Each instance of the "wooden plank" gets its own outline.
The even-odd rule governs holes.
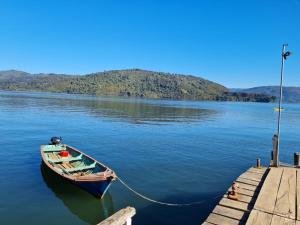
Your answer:
[[[219,224],[234,225],[238,225],[241,223],[239,222],[241,221],[230,218],[222,216],[217,214],[211,213],[208,217],[206,221],[213,224]]]
[[[238,190],[240,189],[251,190],[249,191],[254,191],[258,188],[256,186],[245,184],[237,181],[238,186]]]
[[[296,223],[296,225],[300,225],[300,221],[297,220]]]
[[[222,198],[220,202],[219,201],[219,205],[220,205],[232,208],[241,210],[245,211],[249,211],[250,208],[252,208],[251,205],[250,205],[246,203],[233,200],[226,198]]]
[[[55,164],[56,166],[57,167],[64,170],[65,168],[60,164]]]
[[[284,168],[277,196],[276,203],[274,210],[274,214],[280,215],[291,219],[295,219],[296,214],[295,210],[296,202],[296,170],[293,168]]]
[[[271,223],[271,225],[295,225],[296,223],[296,221],[294,220],[279,216],[275,215],[273,215]]]
[[[255,210],[252,210],[246,223],[246,225],[270,225],[272,220],[272,215],[267,213]]]
[[[236,179],[237,182],[238,180],[238,182],[250,185],[256,186],[256,187],[260,185],[260,182],[249,179],[243,178],[244,177],[240,177]]]
[[[62,164],[66,169],[70,169],[74,168],[71,164],[67,162],[63,162]]]
[[[202,225],[215,225],[211,223],[205,221],[205,222],[202,223]]]
[[[244,195],[240,193],[239,192],[238,196],[239,194],[238,201],[244,202],[250,204],[250,203],[253,204],[253,197],[247,196],[248,195]]]
[[[51,159],[55,160],[55,158],[53,154],[54,153],[49,153],[48,155]]]
[[[57,164],[60,168],[67,169],[67,166],[63,164]]]
[[[297,214],[297,220],[300,220],[300,170],[298,169],[296,169],[296,192],[297,200],[296,198],[297,206],[297,211],[296,216]],[[300,223],[298,224],[300,225]]]
[[[249,172],[263,174],[266,172],[267,168],[268,167],[263,167],[259,168],[252,167],[246,171]]]
[[[258,195],[258,191],[253,191],[242,189],[238,189],[238,193],[252,197]],[[229,188],[228,191],[231,191],[231,188]]]
[[[131,207],[127,207],[125,208],[120,210],[104,220],[97,225],[122,225],[127,223],[128,225],[127,221],[130,221],[131,223],[131,219],[136,213],[136,212],[135,208]]]
[[[250,176],[256,178],[262,178],[264,176],[265,172],[263,173],[258,173],[250,171],[247,171],[242,174],[240,175],[245,175]]]
[[[243,178],[259,182],[261,182],[261,181],[263,177],[263,175],[259,175],[254,173],[247,173],[247,172],[242,174],[238,177]]]
[[[242,221],[245,221],[250,213],[246,212],[230,208],[218,205],[214,208],[213,213],[216,214],[221,215],[235,219]]]
[[[282,174],[283,170],[283,168],[271,168],[267,176],[261,189],[253,209],[261,210],[266,212],[273,213],[276,201],[277,194]]]
[[[253,198],[254,197],[252,197],[245,195],[239,193],[239,196],[237,201],[239,201],[247,203],[251,203],[251,202]],[[222,197],[227,198],[228,198],[228,194],[226,194]]]
[[[57,159],[61,159],[62,158],[59,153],[52,153],[56,155]]]

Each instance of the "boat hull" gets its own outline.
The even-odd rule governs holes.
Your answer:
[[[107,180],[105,181],[92,181],[86,182],[72,181],[70,182],[77,186],[78,186],[83,189],[90,193],[91,194],[97,197],[102,198],[108,189],[110,185],[111,182]]]
[[[67,178],[58,174],[47,166],[44,161],[42,161],[43,166],[54,175],[59,177],[64,180],[69,182],[74,185],[88,192],[98,198],[102,198],[108,189],[111,183],[111,180],[99,181],[83,181],[85,182],[79,181],[75,181]]]

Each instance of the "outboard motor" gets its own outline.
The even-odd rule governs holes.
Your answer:
[[[62,137],[52,137],[51,140],[50,139],[52,145],[58,145],[62,143]]]

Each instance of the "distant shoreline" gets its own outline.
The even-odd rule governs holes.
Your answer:
[[[168,101],[176,101],[181,102],[179,101],[196,102],[214,102],[227,103],[225,102],[231,103],[229,102],[235,103],[233,102],[242,103],[277,103],[275,102],[263,102],[243,101],[232,101],[212,100],[207,100],[187,99],[180,99],[160,98],[149,98],[141,97],[129,96],[131,97],[126,96],[106,95],[101,95],[81,94],[75,93],[55,92],[44,91],[32,90],[8,90],[0,89],[0,94],[4,92],[7,93],[14,93],[19,94],[17,93],[24,94],[47,94],[52,95],[56,95],[59,97],[66,96],[75,97],[77,96],[81,98],[84,97],[89,98],[93,97],[94,98],[101,98],[109,100],[110,99],[114,99],[135,100],[139,100]]]

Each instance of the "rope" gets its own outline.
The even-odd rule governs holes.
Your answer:
[[[128,185],[119,177],[116,178],[128,189],[135,194],[143,199],[151,202],[154,203],[162,205],[171,206],[186,206],[199,205],[204,203],[208,201],[209,200],[204,200],[200,201],[185,203],[173,203],[158,201],[150,198],[138,192],[133,189]],[[222,194],[223,195],[219,195],[213,198],[214,199],[218,198],[219,197],[224,195]]]

